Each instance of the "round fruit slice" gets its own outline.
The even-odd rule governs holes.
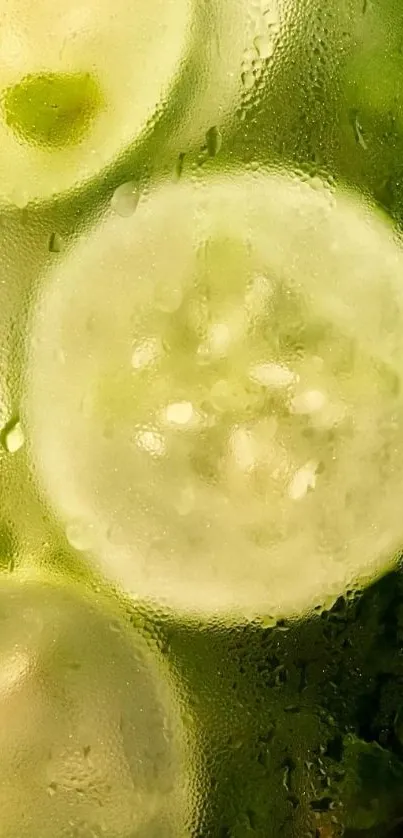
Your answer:
[[[48,0],[9,0],[2,9],[0,40],[0,198],[19,203],[50,197],[89,179],[105,166],[135,139],[165,100],[185,53],[191,28],[191,0],[68,0],[61,4]]]
[[[191,758],[187,748],[188,734],[181,719],[174,687],[158,659],[145,642],[112,613],[100,609],[98,601],[80,596],[72,589],[59,588],[39,581],[7,582],[2,581],[0,588],[2,627],[0,643],[0,704],[2,720],[0,743],[2,833],[9,838],[63,838],[67,835],[154,838],[162,835],[171,838],[188,835]]]
[[[197,187],[188,183],[164,186],[140,202],[134,218],[106,217],[97,230],[81,240],[45,280],[32,314],[24,418],[34,468],[49,500],[66,527],[71,543],[101,565],[103,571],[131,594],[187,614],[239,618],[298,616],[385,571],[403,542],[400,496],[403,470],[403,255],[387,222],[363,202],[340,191],[335,197],[289,176],[231,174],[211,178]]]

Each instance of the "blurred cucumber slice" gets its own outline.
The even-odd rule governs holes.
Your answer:
[[[31,3],[27,0],[11,0],[2,8],[0,45],[0,200],[21,202],[50,197],[85,181],[106,166],[142,132],[166,99],[185,55],[191,30],[192,0],[101,0],[67,0],[61,4],[46,0]]]
[[[369,582],[393,563],[403,538],[400,496],[403,470],[403,255],[387,222],[361,200],[338,191],[335,197],[284,174],[214,176],[198,187],[186,182],[162,187],[140,200],[134,219],[109,215],[90,236],[84,236],[48,276],[33,307],[23,417],[32,463],[42,490],[66,527],[75,533],[72,543],[132,595],[184,613],[238,619],[300,615],[335,598],[347,588]]]
[[[2,629],[0,640],[0,703],[2,722],[0,734],[0,793],[2,834],[8,838],[63,838],[67,835],[107,835],[111,838],[153,838],[162,835],[172,838],[190,835],[189,818],[193,804],[193,773],[189,731],[184,726],[176,686],[156,651],[108,606],[93,597],[80,595],[73,587],[61,587],[38,580],[1,581],[0,598]]]

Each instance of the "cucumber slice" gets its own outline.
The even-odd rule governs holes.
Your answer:
[[[64,838],[68,835],[148,838],[189,836],[189,800],[193,800],[192,756],[188,750],[189,736],[181,718],[176,688],[159,657],[109,606],[100,607],[99,599],[80,595],[74,589],[51,585],[42,581],[3,581],[0,586],[2,629],[0,644],[0,703],[2,722],[0,733],[0,763],[2,779],[0,786],[1,830],[9,838]]]
[[[192,0],[89,0],[66,0],[62,4],[47,0],[9,0],[2,9],[0,41],[0,199],[22,204],[32,200],[51,197],[89,179],[106,166],[141,133],[166,99],[186,51],[191,29]]]
[[[74,543],[130,594],[185,614],[243,620],[263,616],[283,617],[304,614],[387,570],[403,542],[400,490],[403,471],[403,255],[387,222],[362,201],[339,191],[335,197],[283,174],[230,174],[212,177],[199,187],[186,182],[161,187],[139,202],[135,218],[106,217],[94,232],[84,237],[47,278],[33,307],[23,420],[33,467],[46,496],[67,528],[76,527]]]

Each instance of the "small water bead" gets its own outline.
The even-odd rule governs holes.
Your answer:
[[[8,453],[13,454],[20,450],[23,446],[25,441],[24,433],[19,420],[15,420],[14,422],[6,427],[3,433],[4,447]]]
[[[207,151],[210,157],[215,157],[219,152],[221,148],[222,144],[222,135],[220,130],[217,126],[213,126],[206,132],[206,141]]]
[[[255,77],[252,71],[250,69],[249,71],[243,72],[242,75],[242,83],[245,89],[245,90],[249,91],[253,89],[255,82]]]
[[[114,192],[111,201],[111,206],[116,214],[123,218],[129,217],[134,214],[135,211],[139,202],[140,194],[137,184],[133,180],[119,185]]]
[[[280,5],[279,0],[270,0],[270,2],[265,2],[265,7],[263,11],[263,16],[265,24],[269,30],[279,30],[281,21],[280,9]]]
[[[49,241],[49,252],[56,254],[62,252],[64,248],[65,244],[63,239],[61,235],[57,232],[53,232],[50,236]]]
[[[259,56],[262,60],[266,60],[272,57],[275,47],[275,43],[273,38],[270,38],[269,34],[265,35],[261,35],[257,36],[254,40],[254,44],[257,52]]]

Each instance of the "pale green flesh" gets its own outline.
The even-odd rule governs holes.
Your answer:
[[[397,497],[403,465],[401,325],[403,305],[398,277],[403,260],[387,227],[374,216],[371,225],[355,204],[340,195],[337,204],[282,177],[262,177],[253,184],[240,177],[211,180],[207,198],[186,185],[163,189],[138,208],[135,220],[112,220],[77,251],[50,281],[34,321],[35,348],[32,357],[26,419],[43,485],[67,525],[78,519],[84,532],[82,547],[131,593],[192,613],[245,615],[300,613],[384,569],[403,539]]]

